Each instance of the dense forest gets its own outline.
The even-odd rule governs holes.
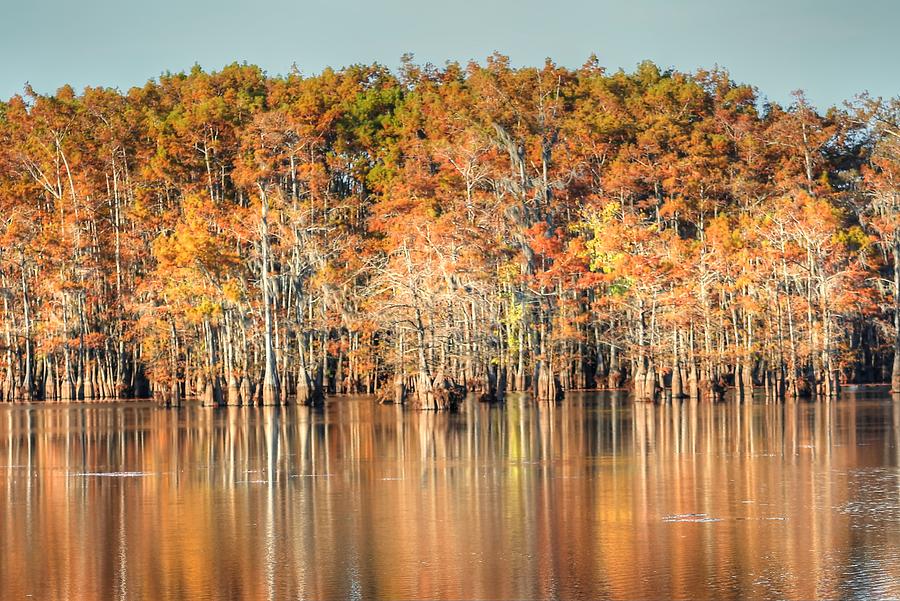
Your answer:
[[[514,68],[497,54],[481,64],[417,65],[407,57],[396,72],[374,64],[274,77],[253,66],[233,64],[219,71],[167,74],[127,93],[103,87],[41,95],[31,89],[0,104],[0,392],[4,401],[155,397],[171,404],[195,396],[207,404],[316,403],[326,394],[363,393],[425,409],[445,409],[470,392],[487,401],[501,401],[507,391],[530,391],[538,399],[557,399],[565,390],[628,386],[638,402],[683,398],[717,401],[732,387],[742,400],[760,388],[770,399],[834,396],[845,383],[889,382],[900,391],[900,101],[865,98],[822,113],[797,92],[790,107],[762,101],[754,87],[736,84],[722,69],[684,73],[643,63],[633,73],[605,71],[593,57],[582,68]]]

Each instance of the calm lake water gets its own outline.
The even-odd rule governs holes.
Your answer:
[[[0,406],[0,599],[373,599],[450,598],[454,599],[867,598],[900,597],[900,403],[883,394],[851,396],[825,403],[636,406],[608,394],[571,395],[560,404],[535,404],[514,398],[501,408],[469,402],[456,414],[414,413],[361,398],[331,398],[325,408],[162,408],[146,403]]]

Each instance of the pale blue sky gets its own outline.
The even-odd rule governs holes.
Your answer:
[[[631,0],[623,2],[608,0],[369,0],[270,0],[266,1],[200,0],[0,0],[0,98],[19,92],[27,80],[40,92],[51,92],[63,84],[115,86],[125,90],[165,71],[188,70],[195,62],[210,70],[238,60],[257,64],[270,73],[285,73],[295,62],[304,73],[315,73],[323,67],[377,61],[395,68],[404,52],[413,52],[418,61],[481,60],[496,50],[509,55],[514,65],[541,64],[547,56],[566,66],[579,66],[594,51],[606,67],[631,69],[643,59],[686,70],[718,64],[729,69],[734,79],[755,85],[771,100],[785,101],[793,90],[802,87],[819,107],[841,102],[864,90],[883,96],[900,96],[900,0]]]

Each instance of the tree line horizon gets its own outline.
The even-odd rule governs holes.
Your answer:
[[[537,399],[552,400],[573,389],[629,387],[635,401],[722,400],[728,388],[745,401],[761,388],[769,399],[834,398],[845,384],[886,383],[900,392],[900,99],[860,98],[820,113],[797,91],[791,104],[760,103],[755,87],[735,83],[723,69],[683,72],[644,62],[632,72],[607,72],[594,57],[575,70],[553,64],[515,68],[499,53],[482,63],[418,65],[407,57],[396,72],[376,64],[273,77],[246,63],[166,75],[125,91],[96,87],[40,95],[30,88],[0,104],[0,291],[3,320],[0,336],[0,395],[4,401],[155,398],[174,405],[191,396],[209,405],[319,403],[326,394],[361,393],[423,409],[449,409],[470,392],[487,401],[502,401],[508,391],[529,391]]]

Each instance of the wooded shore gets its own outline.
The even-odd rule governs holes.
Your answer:
[[[379,65],[358,65],[313,75],[269,76],[252,65],[166,75],[126,92],[102,88],[24,94],[0,103],[0,397],[5,401],[153,398],[174,405],[193,395],[210,405],[317,403],[327,394],[364,393],[423,409],[449,409],[469,392],[496,403],[509,391],[530,391],[536,399],[556,399],[571,389],[629,387],[635,401],[721,400],[730,385],[743,400],[762,388],[771,399],[832,398],[848,383],[888,382],[900,390],[900,100],[860,98],[844,107],[817,111],[799,92],[790,106],[761,102],[755,88],[736,83],[722,70],[682,73],[643,63],[632,73],[607,73],[593,57],[582,67],[515,68],[497,54],[481,64],[417,65],[407,59],[395,73]]]

